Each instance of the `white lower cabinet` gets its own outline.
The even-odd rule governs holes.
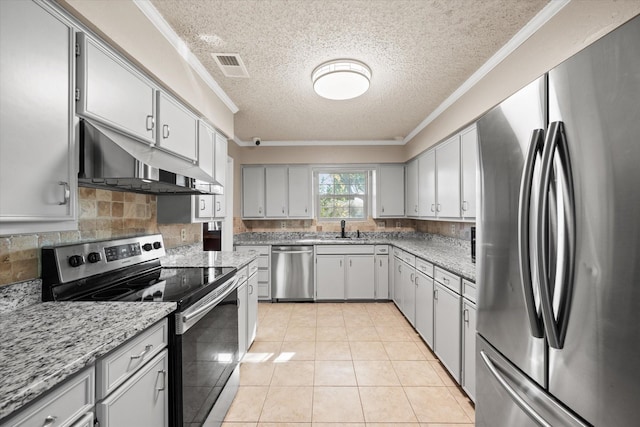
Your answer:
[[[402,309],[402,281],[403,263],[401,259],[394,255],[394,260],[393,285],[393,300],[396,306],[400,309]]]
[[[239,285],[237,289],[238,307],[238,331],[239,353],[240,359],[242,359],[248,350],[247,337],[248,304],[248,289],[246,273],[246,267],[237,273],[242,277],[238,280]]]
[[[475,352],[476,334],[476,304],[466,299],[463,299],[462,314],[462,351],[463,355],[462,360],[462,366],[461,385],[471,399],[475,402],[475,364],[476,356]]]
[[[235,247],[235,251],[255,251],[259,254],[257,260],[258,264],[257,281],[258,279],[257,298],[260,300],[271,300],[270,277],[270,266],[271,262],[270,260],[271,246],[263,246],[239,245]]]
[[[420,335],[431,348],[433,348],[433,332],[434,310],[433,300],[434,292],[434,279],[419,271],[416,272],[415,283],[416,287],[415,292],[416,301],[415,328]]]
[[[160,427],[169,425],[168,414],[169,401],[168,396],[168,354],[166,349],[145,365],[115,391],[106,398],[96,404],[96,417],[101,427],[121,427],[125,426],[148,427]]]
[[[416,301],[415,276],[415,268],[403,262],[403,268],[405,269],[402,274],[402,312],[410,323],[415,326]]]
[[[458,383],[460,383],[461,341],[461,296],[436,281],[434,287],[434,341],[433,350],[440,360]]]
[[[316,255],[316,300],[345,300],[345,284],[344,255]]]
[[[351,255],[346,257],[347,268],[346,275],[346,299],[350,300],[357,299],[375,299],[375,269],[373,268],[375,260],[373,255]]]
[[[75,422],[79,422],[88,416],[94,405],[95,390],[94,381],[94,367],[91,366],[45,395],[28,408],[20,412],[1,425],[5,427],[58,426],[76,426]]]
[[[375,300],[389,300],[389,256],[387,255],[375,254]]]
[[[257,331],[258,303],[258,270],[259,270],[257,261],[253,261],[249,266],[248,293],[247,316],[247,348],[248,350],[255,339]]]
[[[316,249],[316,300],[348,300],[375,299],[375,258],[373,245],[318,245]]]

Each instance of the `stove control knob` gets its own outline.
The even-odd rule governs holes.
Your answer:
[[[162,246],[161,242],[157,241],[153,243],[153,247],[154,249],[158,249],[162,248]]]
[[[152,244],[148,243],[147,243],[142,246],[142,247],[144,251],[151,251],[152,249]]]
[[[100,253],[96,252],[93,252],[89,253],[87,258],[90,264],[91,263],[95,263],[99,262],[102,258]]]
[[[68,262],[71,267],[78,267],[84,264],[85,262],[84,258],[80,255],[73,255],[69,257]]]

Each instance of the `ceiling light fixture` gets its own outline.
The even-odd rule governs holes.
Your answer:
[[[325,98],[333,100],[345,100],[355,98],[365,93],[369,88],[371,76],[371,70],[365,63],[351,59],[340,59],[323,63],[316,68],[312,74],[312,79],[314,91],[319,95]]]

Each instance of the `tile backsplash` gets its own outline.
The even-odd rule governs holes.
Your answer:
[[[49,245],[100,240],[144,234],[162,233],[166,248],[202,242],[202,224],[157,224],[157,205],[156,196],[81,187],[79,191],[79,225],[77,231],[54,232],[31,234],[0,236],[0,285],[34,279],[40,277],[40,248]],[[186,230],[186,241],[181,239],[181,229]]]

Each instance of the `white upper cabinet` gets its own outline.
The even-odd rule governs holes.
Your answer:
[[[198,158],[197,154],[197,138],[198,118],[181,104],[166,94],[158,91],[158,115],[157,138],[157,146],[162,149],[171,152],[189,160],[196,162]]]
[[[227,140],[222,134],[215,132],[215,179],[220,185],[224,186],[226,183],[226,174],[228,151]]]
[[[418,160],[414,159],[407,164],[406,171],[407,184],[406,187],[406,215],[409,217],[419,217],[419,185],[418,164]]]
[[[419,158],[419,213],[420,217],[425,217],[432,218],[436,216],[436,158],[435,151],[431,150]]]
[[[405,169],[403,164],[390,164],[386,165],[380,165],[377,170],[376,185],[376,204],[375,211],[376,217],[402,217],[405,213],[404,187]]]
[[[266,183],[265,187],[266,191],[265,197],[266,209],[266,216],[272,218],[286,218],[288,214],[287,198],[288,182],[287,166],[266,166],[265,171]]]
[[[265,214],[265,168],[262,166],[244,166],[242,169],[242,218],[264,218]]]
[[[216,134],[214,130],[202,121],[199,121],[198,126],[198,164],[199,168],[213,179],[215,178],[215,152]]]
[[[73,32],[71,25],[44,6],[28,1],[0,1],[0,223],[0,234],[46,231],[48,221],[56,231],[76,229],[76,163],[72,129],[73,111],[72,89],[73,77]]]
[[[150,144],[155,144],[155,87],[152,82],[108,50],[84,34],[78,33],[77,38],[79,50],[79,55],[77,59],[77,74],[79,93],[79,99],[77,103],[77,114],[94,119],[146,142]]]
[[[477,157],[477,128],[474,126],[464,131],[461,135],[461,191],[461,212],[463,218],[476,218],[476,179]]]
[[[436,206],[437,216],[447,218],[460,218],[460,149],[459,136],[457,135],[443,144],[437,147],[435,151],[436,157],[436,186],[437,190],[436,194],[437,200]]]
[[[290,166],[288,169],[288,216],[294,218],[312,218],[311,193],[311,174],[309,166]]]

